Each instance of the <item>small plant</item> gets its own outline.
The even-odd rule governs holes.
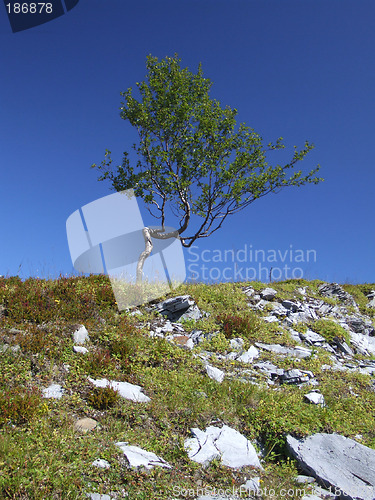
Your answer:
[[[38,389],[34,388],[28,390],[22,387],[16,387],[0,391],[0,424],[8,423],[15,424],[20,424],[28,421],[38,412],[42,399],[42,395]]]
[[[296,331],[303,334],[307,332],[308,328],[308,327],[305,323],[301,322],[293,324],[292,328]]]
[[[101,410],[105,410],[115,405],[119,399],[119,394],[116,390],[109,386],[105,387],[97,387],[92,390],[88,397],[88,403],[96,409]]]
[[[243,317],[236,315],[224,314],[217,315],[217,321],[221,326],[225,337],[229,339],[234,338],[240,336],[246,337],[250,337],[256,333],[260,326],[260,320],[254,315],[250,315]]]
[[[219,353],[224,353],[230,350],[230,342],[222,332],[219,332],[213,336],[210,340],[207,339],[202,342],[199,347],[204,350]]]
[[[345,329],[333,321],[326,319],[320,319],[311,324],[311,329],[325,338],[329,342],[334,342],[337,337],[341,341],[350,342],[349,334]]]
[[[113,370],[116,370],[116,364],[115,360],[111,358],[110,350],[103,348],[99,348],[87,354],[86,359],[86,368],[89,374],[94,377],[108,374],[108,372],[113,372]]]

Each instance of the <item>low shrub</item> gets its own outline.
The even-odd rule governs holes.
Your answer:
[[[223,313],[218,315],[216,319],[218,323],[221,327],[226,338],[230,339],[237,337],[243,337],[248,338],[256,334],[256,333],[260,327],[260,320],[254,315],[241,316],[228,314]]]
[[[350,342],[349,334],[346,330],[335,322],[331,320],[325,319],[319,319],[310,325],[311,329],[325,338],[329,342],[333,342],[337,337],[341,341]]]
[[[116,390],[109,386],[105,387],[97,387],[92,390],[88,397],[88,403],[96,409],[101,410],[105,410],[115,405],[119,399],[119,394]]]
[[[22,387],[16,387],[14,388],[6,389],[0,391],[0,424],[2,425],[6,423],[19,424],[24,423],[31,419],[39,410],[42,400],[42,395],[38,389],[34,388],[30,389],[26,389]]]

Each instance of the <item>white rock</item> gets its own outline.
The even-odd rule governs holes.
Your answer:
[[[237,360],[242,362],[245,363],[251,363],[255,357],[256,358],[259,357],[259,353],[258,348],[257,350],[255,346],[251,346],[247,351],[237,358]]]
[[[360,350],[362,354],[370,354],[375,355],[375,337],[369,337],[369,336],[358,333],[352,332],[351,330],[350,335],[351,339],[351,343],[359,350]]]
[[[114,444],[119,447],[123,452],[127,458],[129,462],[131,468],[136,468],[142,466],[148,469],[151,469],[155,466],[159,466],[167,468],[172,468],[171,465],[155,454],[142,449],[142,448],[135,446],[131,446],[124,442],[118,442]]]
[[[84,354],[88,352],[88,349],[82,346],[73,346],[73,348],[74,352],[79,353],[80,353]]]
[[[110,467],[110,466],[109,462],[103,459],[98,459],[93,462],[92,461],[92,466],[93,466],[105,469],[109,469]]]
[[[259,477],[255,477],[248,480],[240,487],[240,491],[242,491],[246,490],[249,494],[253,495],[257,495],[260,491],[260,479]]]
[[[267,300],[271,300],[277,295],[277,291],[271,288],[267,288],[262,291],[261,290],[261,295],[262,299]]]
[[[206,370],[207,374],[210,378],[215,380],[220,383],[222,382],[225,376],[225,373],[221,370],[208,364],[206,366]]]
[[[322,406],[325,406],[325,403],[324,396],[318,392],[312,391],[304,396],[308,401],[314,404]]]
[[[106,494],[91,493],[89,494],[86,495],[91,499],[89,500],[113,500],[111,499],[113,498]]]
[[[43,396],[46,398],[50,398],[59,399],[62,397],[63,393],[63,388],[58,384],[52,384],[47,388],[43,389]]]
[[[83,324],[80,328],[73,333],[74,342],[77,344],[84,344],[85,342],[90,340],[88,334],[87,330]]]
[[[184,445],[185,449],[188,453],[189,458],[194,461],[203,465],[203,466],[207,466],[211,461],[220,456],[220,452],[215,446],[212,437],[208,436],[203,438],[204,439],[204,443],[203,447],[200,443],[199,437],[186,439]],[[198,431],[203,432],[198,429],[191,429],[197,435]]]
[[[140,391],[144,390],[140,386],[131,384],[127,382],[110,381],[106,378],[95,380],[89,377],[87,379],[97,387],[105,387],[110,386],[119,393],[121,397],[131,400],[135,402],[148,402],[152,400]]]
[[[239,468],[245,466],[261,467],[256,451],[252,444],[244,436],[234,429],[224,425],[221,429],[213,426],[208,427],[205,432],[196,428],[190,429],[196,438],[186,440],[184,445],[190,459],[199,463],[206,464],[219,455],[224,466],[234,468]]]
[[[261,318],[267,322],[271,323],[274,322],[278,322],[278,318],[276,316],[270,315],[268,316],[263,317]]]

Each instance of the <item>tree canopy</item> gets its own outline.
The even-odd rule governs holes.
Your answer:
[[[306,141],[302,149],[295,148],[289,164],[269,166],[266,158],[267,152],[284,148],[283,139],[264,145],[261,137],[251,128],[244,123],[236,124],[237,110],[227,106],[223,108],[218,101],[210,97],[212,82],[204,77],[201,64],[196,73],[181,67],[181,61],[177,55],[160,60],[150,55],[146,61],[147,72],[145,80],[136,84],[140,98],[134,97],[132,87],[121,93],[124,99],[121,103],[120,116],[138,131],[139,142],[132,146],[138,157],[136,166],[130,164],[128,152],[124,152],[122,164],[113,169],[110,150],[105,150],[105,158],[100,166],[92,165],[103,172],[98,180],[110,179],[114,191],[133,189],[136,196],[143,199],[150,214],[161,221],[161,228],[157,230],[148,228],[149,237],[164,238],[178,236],[184,247],[189,247],[199,238],[208,237],[221,227],[227,217],[240,211],[258,199],[270,193],[276,193],[288,186],[301,186],[308,183],[316,184],[323,180],[315,176],[319,166],[304,175],[299,171],[288,174],[315,146]],[[172,226],[178,229],[173,233],[165,233],[166,213],[167,206],[179,221]],[[189,229],[190,233],[184,234]]]

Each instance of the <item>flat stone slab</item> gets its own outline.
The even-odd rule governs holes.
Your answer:
[[[221,457],[222,464],[235,469],[247,466],[262,468],[257,455],[255,448],[247,438],[234,429],[225,425],[221,428],[210,426],[204,431],[197,428],[192,428],[191,431],[195,437],[185,440],[184,446],[190,459],[207,466],[214,458]]]
[[[121,448],[121,449],[128,460],[131,468],[135,468],[143,466],[147,469],[151,469],[155,466],[160,466],[166,468],[173,468],[167,462],[152,452],[149,452],[141,448],[136,446],[132,446],[125,442],[118,442],[114,444]]]
[[[299,441],[288,434],[287,443],[289,450],[306,472],[316,478],[321,485],[334,491],[340,491],[340,497],[349,500],[374,500],[375,496],[375,450],[367,447],[353,440],[337,434],[318,433]]]
[[[152,400],[149,397],[142,393],[142,387],[125,382],[111,381],[105,378],[96,380],[89,377],[87,379],[97,387],[105,387],[110,386],[119,393],[121,397],[131,400],[135,402],[148,402]]]
[[[280,355],[296,357],[302,359],[306,358],[311,356],[311,350],[302,346],[290,347],[282,346],[278,344],[265,344],[257,342],[255,344],[256,346],[268,351],[273,352]]]

